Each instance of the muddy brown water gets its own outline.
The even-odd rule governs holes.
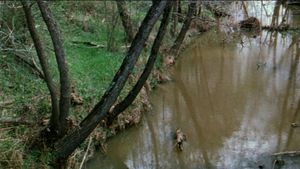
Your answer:
[[[161,85],[152,93],[151,100],[153,107],[152,111],[146,114],[141,124],[123,132],[109,141],[106,155],[100,153],[87,164],[88,168],[123,169],[121,168],[140,169],[165,168],[170,169],[180,168],[185,169],[207,169],[211,168],[226,169],[279,168],[300,169],[300,157],[278,157],[272,156],[273,153],[287,151],[300,151],[300,128],[291,128],[291,123],[300,123],[300,88],[299,69],[300,46],[299,37],[281,33],[262,31],[255,37],[240,32],[231,34],[212,31],[202,35],[197,39],[182,53],[181,58],[171,70],[173,81],[169,83]],[[182,153],[176,150],[173,136],[176,128],[181,128],[187,137]],[[299,16],[293,15],[291,11],[289,16],[294,18],[290,20],[294,25],[299,25]],[[273,162],[277,159],[285,162],[279,166]]]

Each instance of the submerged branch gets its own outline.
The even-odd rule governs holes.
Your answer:
[[[290,157],[296,156],[300,156],[300,151],[285,151],[287,152],[282,152],[274,153],[273,156],[292,156]]]

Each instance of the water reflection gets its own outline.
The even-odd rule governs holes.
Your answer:
[[[232,39],[225,45],[219,40],[223,35],[216,36],[215,32],[210,32],[205,34],[182,54],[180,62],[175,66],[173,72],[174,82],[165,85],[159,86],[152,96],[153,110],[147,114],[141,126],[129,130],[114,138],[109,144],[107,155],[99,155],[97,159],[90,163],[89,168],[128,168],[135,169],[168,168],[213,168],[224,169],[257,168],[261,166],[272,168],[274,159],[271,155],[275,152],[294,150],[299,150],[300,136],[300,129],[289,127],[292,122],[300,122],[300,82],[298,76],[300,72],[299,64],[300,48],[299,37],[273,32],[262,31],[259,38],[253,38],[242,35],[231,35],[235,37],[240,37],[244,41],[242,46],[239,39]],[[290,18],[292,12],[285,12],[286,7],[278,6],[273,2],[273,9],[267,6],[262,10],[256,6],[262,3],[246,2],[256,4],[248,10],[250,16],[252,9],[263,11],[260,15],[267,15],[271,17],[263,22],[274,23],[280,23],[282,18]],[[174,132],[179,126],[188,137],[183,152],[177,152],[173,138]],[[293,158],[288,160],[282,168],[299,168],[300,164],[299,158]],[[272,12],[280,14],[284,17],[272,18]]]

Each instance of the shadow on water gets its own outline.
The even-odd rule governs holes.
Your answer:
[[[110,141],[106,155],[100,154],[88,163],[88,168],[102,168],[109,169],[120,168],[141,169],[164,168],[211,169],[227,169],[278,168],[295,169],[300,167],[300,157],[277,157],[285,161],[284,165],[276,166],[274,162],[276,158],[273,153],[285,151],[299,151],[300,135],[300,128],[291,127],[292,123],[300,123],[300,86],[299,69],[300,46],[299,37],[283,33],[262,31],[254,36],[238,32],[224,33],[211,31],[204,34],[182,53],[181,59],[172,70],[174,82],[160,86],[151,96],[153,110],[146,114],[141,125],[130,129],[117,136]],[[287,7],[269,1],[262,7],[262,1],[248,1],[244,3],[248,9],[247,14],[261,19],[262,24],[279,24],[284,21],[300,26],[299,17],[293,15],[295,9],[291,10]],[[187,135],[187,140],[184,144],[184,150],[180,152],[176,151],[173,135],[178,127]],[[234,3],[233,8],[235,20],[242,20],[245,14],[236,9],[245,8],[239,3]]]

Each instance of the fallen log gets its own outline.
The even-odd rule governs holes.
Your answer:
[[[32,126],[36,125],[38,123],[32,122],[31,122],[23,120],[18,119],[16,120],[0,120],[0,124],[2,125],[9,126],[17,126],[21,125]]]
[[[77,44],[81,44],[92,47],[97,48],[104,48],[107,46],[100,44],[96,44],[95,42],[85,41],[72,41],[72,43]]]

